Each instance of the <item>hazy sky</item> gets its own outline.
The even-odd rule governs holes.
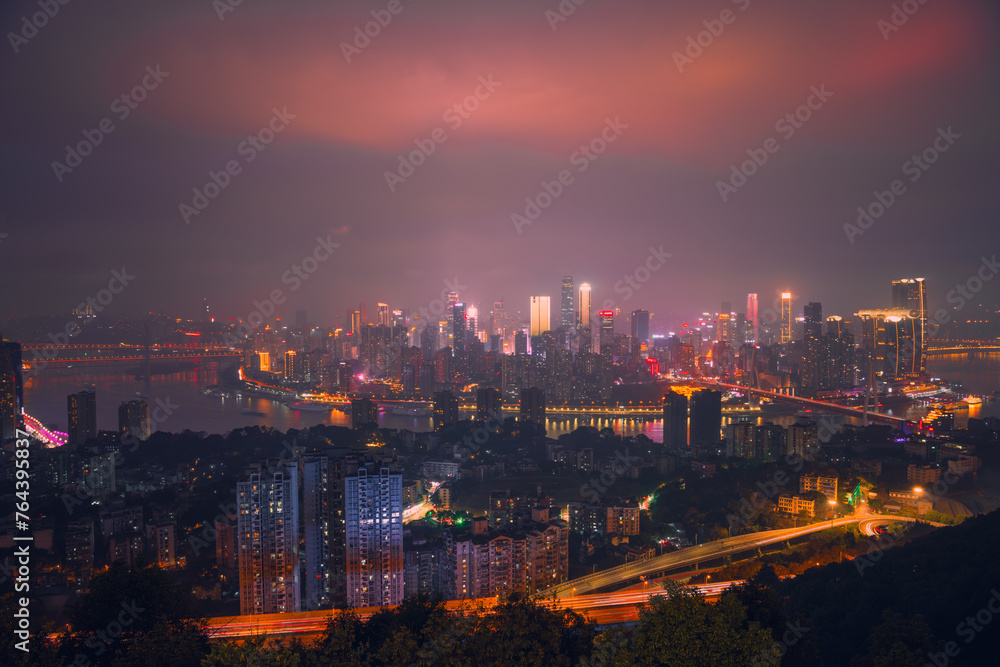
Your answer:
[[[924,276],[935,308],[999,249],[998,7],[987,1],[902,2],[916,14],[893,13],[893,2],[636,1],[588,0],[564,17],[556,0],[345,2],[260,0],[89,1],[69,2],[50,18],[37,15],[37,1],[7,0],[0,10],[1,145],[0,262],[7,287],[0,296],[0,315],[65,312],[107,285],[115,268],[136,276],[108,307],[109,312],[163,311],[191,318],[206,296],[219,317],[244,317],[276,288],[287,298],[278,315],[306,307],[313,322],[330,323],[359,301],[416,309],[429,304],[455,277],[481,311],[497,297],[526,313],[529,294],[550,294],[556,310],[563,273],[593,284],[595,308],[608,298],[625,310],[684,313],[718,309],[723,300],[742,310],[748,290],[761,293],[762,310],[785,287],[795,294],[797,314],[806,300],[822,301],[826,315],[889,304],[891,278]],[[845,231],[878,190],[895,201],[860,235]],[[633,294],[614,285],[661,249],[670,255]],[[318,237],[340,245],[298,285],[289,270],[316,252]],[[548,205],[531,224],[516,225],[511,215],[526,215],[526,197]],[[742,184],[731,172],[754,155],[764,161]],[[212,171],[225,186],[200,203],[193,190],[205,190]],[[995,303],[999,282],[988,283],[979,296]],[[927,151],[934,164],[907,163]],[[66,156],[82,141],[84,157]]]

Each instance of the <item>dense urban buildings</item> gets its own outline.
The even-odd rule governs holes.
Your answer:
[[[366,607],[399,604],[404,597],[402,514],[402,476],[392,471],[391,466],[369,461],[344,477],[347,603],[350,607]]]
[[[301,610],[299,551],[298,468],[273,462],[273,468],[266,463],[251,465],[237,486],[240,604],[241,614],[262,614],[296,612]]]

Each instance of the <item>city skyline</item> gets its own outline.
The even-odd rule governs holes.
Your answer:
[[[980,665],[995,659],[1000,633],[980,632],[1000,593],[996,529],[1000,524],[1000,270],[996,228],[1000,207],[1000,3],[981,0],[771,0],[539,0],[336,3],[320,0],[171,0],[9,0],[0,5],[2,108],[0,167],[0,460],[0,585],[6,632],[0,665],[449,664]]]

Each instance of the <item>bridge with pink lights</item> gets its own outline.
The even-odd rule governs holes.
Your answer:
[[[39,420],[26,413],[22,413],[25,429],[28,432],[51,447],[55,447],[65,445],[68,439],[68,434],[46,428]]]

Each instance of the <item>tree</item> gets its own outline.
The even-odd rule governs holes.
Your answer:
[[[882,616],[883,622],[872,630],[865,645],[867,649],[866,653],[852,661],[852,667],[893,667],[897,665],[922,665],[926,663],[928,653],[936,650],[935,641],[929,627],[919,614],[907,619],[902,614],[884,609]]]
[[[576,665],[592,651],[595,632],[592,625],[582,616],[569,610],[559,610],[548,608],[522,595],[514,594],[501,602],[488,613],[477,617],[464,647],[462,664],[509,666],[507,665],[533,665],[539,667]]]
[[[362,667],[368,664],[369,656],[368,643],[365,636],[364,623],[355,612],[350,610],[340,613],[331,618],[323,635],[315,647],[315,665],[341,665],[345,667]]]
[[[654,597],[640,609],[640,617],[628,652],[617,657],[615,664],[634,666],[661,665],[720,667],[742,667],[760,659],[773,649],[773,642],[768,631],[761,628],[758,623],[747,620],[746,609],[735,596],[724,596],[714,605],[708,604],[700,592],[683,589],[673,582],[666,584],[667,595]]]

